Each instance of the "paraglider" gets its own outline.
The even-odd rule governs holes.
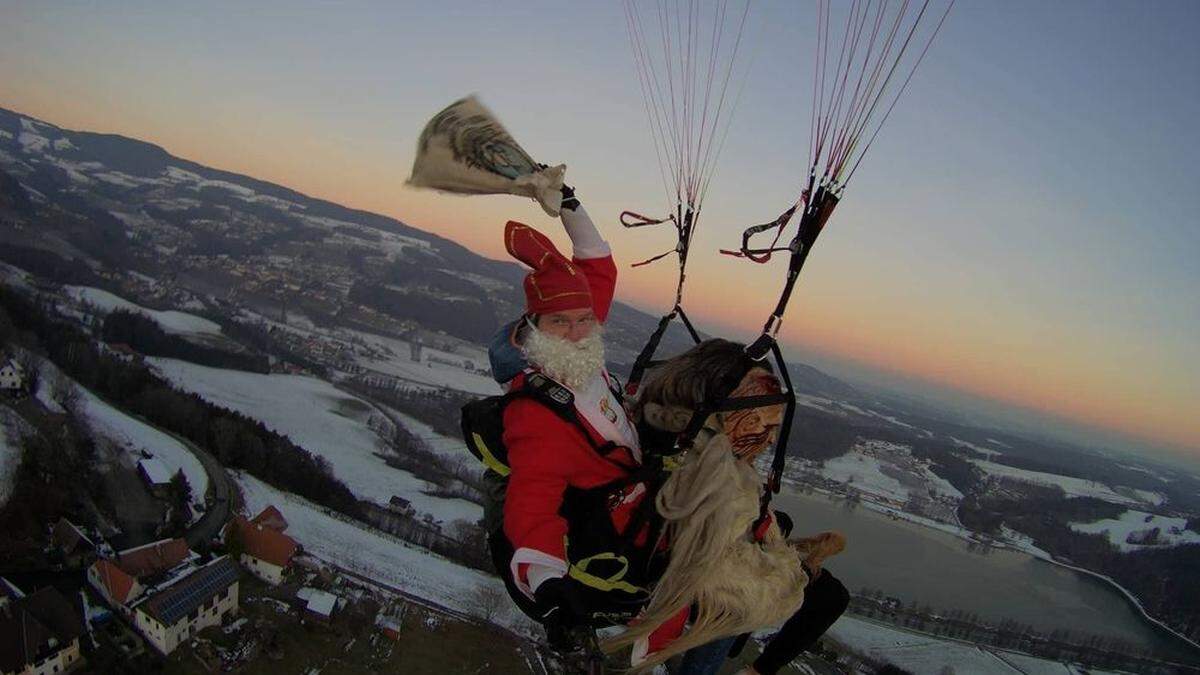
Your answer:
[[[804,566],[845,546],[839,534],[814,538],[821,555],[811,559],[784,545],[769,499],[780,487],[795,395],[776,336],[803,264],[861,162],[945,20],[953,1],[936,17],[932,1],[853,0],[842,30],[831,30],[831,3],[819,2],[807,179],[795,201],[773,220],[744,229],[739,248],[721,251],[763,265],[785,251],[790,259],[779,298],[754,343],[737,349],[730,376],[709,381],[665,429],[643,414],[655,401],[640,397],[644,379],[664,363],[652,360],[666,330],[677,317],[698,344],[701,338],[683,308],[687,264],[709,186],[741,91],[735,75],[750,6],[732,10],[722,1],[707,14],[694,2],[657,5],[649,20],[637,4],[624,2],[633,56],[668,200],[666,215],[656,218],[625,210],[619,221],[629,229],[670,223],[676,231],[675,248],[636,264],[642,265],[676,254],[678,272],[674,302],[640,352],[623,392],[600,366],[604,392],[581,397],[591,378],[574,378],[528,350],[529,334],[540,339],[539,318],[558,311],[589,313],[598,324],[608,312],[572,285],[585,278],[611,299],[613,277],[578,274],[593,263],[580,254],[580,232],[596,232],[589,218],[581,229],[574,191],[562,184],[566,166],[537,163],[472,96],[436,114],[422,134],[410,184],[463,194],[510,193],[536,199],[548,215],[562,215],[577,252],[570,261],[532,227],[510,222],[506,230],[506,248],[532,269],[526,279],[527,315],[500,331],[491,353],[496,380],[515,383],[507,394],[464,407],[464,435],[473,454],[488,467],[500,498],[515,496],[506,483],[524,451],[510,457],[509,405],[519,399],[527,413],[539,411],[542,426],[563,426],[559,439],[581,437],[580,458],[624,450],[619,470],[586,486],[605,492],[582,511],[569,507],[581,520],[559,524],[568,543],[601,513],[607,524],[616,503],[630,507],[600,546],[521,555],[511,508],[503,507],[504,534],[490,538],[497,567],[517,605],[540,622],[569,616],[584,625],[623,624],[648,606],[654,620],[605,642],[606,651],[635,641],[634,665],[649,666],[674,651],[783,620],[797,610],[814,571]],[[761,578],[777,578],[776,586],[717,588],[695,575],[699,559],[671,553],[672,540],[686,542],[689,530],[717,514],[742,553],[761,560]],[[753,447],[752,458],[774,442],[775,452],[765,486],[726,493],[705,491],[705,483],[726,472],[733,483],[757,474],[736,460],[740,447]],[[757,409],[779,417],[747,440],[730,423]],[[680,635],[692,603],[702,604],[696,631],[672,650],[663,648]],[[579,303],[537,309],[538,303],[579,294]],[[673,508],[673,499],[694,506],[709,498],[704,511]],[[568,350],[592,333],[583,329],[568,337]],[[721,549],[712,563],[730,563],[733,549]],[[797,228],[786,247],[778,244],[792,221]],[[753,245],[756,236],[774,231],[770,245]],[[563,467],[561,486],[574,487],[569,468]],[[636,424],[636,435],[605,432]],[[569,492],[547,497],[555,509]],[[604,400],[598,417],[585,406]],[[754,377],[773,386],[747,386]],[[625,420],[626,404],[639,412]],[[842,611],[833,607],[830,622]]]

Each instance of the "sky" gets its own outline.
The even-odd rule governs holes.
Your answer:
[[[959,0],[925,61],[874,145],[806,265],[779,338],[791,353],[832,372],[1029,415],[1041,425],[1090,430],[1116,447],[1160,449],[1170,458],[1200,462],[1200,137],[1200,4],[1192,2],[990,2]],[[663,213],[667,206],[619,2],[72,3],[0,1],[0,105],[66,128],[115,133],[150,141],[193,161],[283,184],[306,194],[395,217],[494,258],[505,258],[500,233],[506,219],[525,220],[567,244],[557,225],[531,202],[510,196],[458,197],[406,188],[419,129],[431,115],[460,96],[476,92],[538,161],[568,164],[567,178],[612,244],[623,270],[617,298],[656,315],[670,308],[674,290],[674,263],[631,269],[626,265],[673,246],[673,232],[622,229],[615,218],[623,210]],[[759,266],[717,254],[737,245],[742,227],[771,220],[792,202],[806,173],[815,10],[810,2],[754,2],[737,82],[742,91],[693,246],[684,305],[702,327],[716,334],[752,340],[769,313],[783,281],[785,261]]]

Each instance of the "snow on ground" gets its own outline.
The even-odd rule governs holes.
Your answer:
[[[78,413],[87,419],[93,431],[99,435],[109,438],[115,445],[128,453],[133,463],[142,458],[140,453],[145,451],[160,461],[172,476],[181,469],[191,486],[193,500],[193,517],[198,520],[204,509],[204,498],[208,484],[208,478],[202,464],[184,444],[173,437],[111,406],[83,387],[79,387],[80,395]]]
[[[26,271],[18,267],[6,263],[0,262],[0,279],[4,284],[28,290],[32,288],[32,281],[33,277]]]
[[[1155,506],[1160,506],[1166,503],[1167,497],[1161,493],[1138,489],[1119,487],[1118,489],[1136,496],[1136,498],[1140,499],[1145,503]]]
[[[942,495],[951,497],[957,500],[963,499],[964,495],[947,480],[936,474],[926,465],[922,465],[922,475],[927,483],[927,487]]]
[[[148,315],[168,333],[183,334],[200,334],[220,336],[221,332],[219,325],[207,319],[183,312],[175,311],[158,311],[145,308],[106,291],[90,287],[72,286],[65,286],[64,291],[78,302],[86,301],[94,305],[102,312],[107,313],[120,309]]]
[[[344,330],[347,334],[363,341],[375,351],[386,354],[386,358],[378,359],[360,357],[356,360],[364,367],[377,372],[435,386],[448,388],[486,396],[501,394],[500,388],[488,374],[436,361],[443,361],[463,364],[468,361],[477,368],[486,368],[488,364],[486,352],[481,350],[468,354],[456,354],[436,349],[427,345],[422,348],[421,362],[411,361],[411,345],[407,341],[354,330]]]
[[[836,458],[825,461],[821,473],[829,479],[844,483],[848,483],[858,490],[896,502],[905,502],[909,497],[909,490],[895,478],[884,474],[882,461],[877,457],[864,454],[857,445],[851,452]]]
[[[1188,521],[1184,518],[1177,518],[1157,515],[1131,509],[1126,511],[1115,519],[1105,519],[1090,523],[1073,523],[1069,526],[1075,531],[1096,534],[1105,534],[1112,543],[1122,551],[1131,551],[1152,547],[1130,543],[1128,539],[1132,534],[1136,542],[1142,536],[1147,536],[1151,530],[1159,529],[1158,546],[1170,546],[1200,543],[1200,533],[1185,529]]]
[[[1078,670],[1072,666],[1023,654],[999,650],[992,651],[976,645],[898,629],[871,621],[843,615],[829,630],[828,634],[837,641],[870,658],[893,664],[904,670],[915,673],[936,673],[945,672],[1008,675],[1070,675],[1084,672],[1100,674],[1097,670]]]
[[[1012,666],[1015,671],[1028,675],[1121,675],[1113,671],[1104,671],[1077,665],[1060,663],[1043,659],[1029,655],[1006,651],[995,651],[995,656],[1007,664]]]
[[[474,522],[482,516],[482,508],[466,500],[432,497],[422,491],[435,487],[409,473],[389,466],[375,453],[387,453],[382,440],[366,423],[372,415],[383,417],[371,404],[337,389],[328,382],[308,376],[268,375],[207,367],[171,359],[149,358],[150,362],[171,382],[184,390],[196,393],[210,402],[236,411],[261,421],[270,429],[284,435],[305,449],[328,460],[336,477],[342,480],[356,496],[387,506],[393,494],[407,499],[416,510],[448,523],[458,519]]]
[[[978,459],[968,459],[989,475],[1008,477],[1020,481],[1034,484],[1061,487],[1067,496],[1090,496],[1112,503],[1130,506],[1138,506],[1145,504],[1145,498],[1133,495],[1140,492],[1126,488],[1122,491],[1134,494],[1123,494],[1106,485],[1095,481],[1023,469]]]
[[[959,439],[953,436],[949,436],[951,441],[960,446],[969,448],[978,452],[989,458],[995,455],[1003,454],[1002,452],[973,443]],[[990,438],[989,442],[994,442]]]
[[[502,582],[498,578],[459,565],[426,550],[328,514],[322,509],[299,497],[276,489],[242,472],[231,472],[242,493],[247,513],[257,513],[270,504],[276,506],[288,522],[287,534],[296,539],[307,553],[325,561],[454,610],[477,616],[482,614],[475,596],[477,588],[484,586],[497,589],[507,598]],[[505,607],[493,621],[528,635],[540,630],[506,601]]]
[[[1001,527],[1000,533],[1003,540],[1009,545],[1016,549],[1024,552],[1035,557],[1049,561],[1053,561],[1053,556],[1048,552],[1035,545],[1033,538],[1014,530],[1005,525]]]
[[[21,118],[22,129],[17,138],[18,142],[22,147],[23,152],[30,154],[41,153],[46,147],[50,143],[49,139],[39,134],[33,120]]]
[[[428,425],[411,416],[390,407],[386,407],[387,412],[396,419],[412,434],[422,440],[431,451],[443,458],[451,461],[466,460],[477,462],[470,454],[464,442],[459,438],[447,437],[437,433]]]
[[[406,356],[381,360],[377,360],[361,357],[356,358],[358,364],[374,372],[432,386],[449,388],[483,396],[497,395],[502,392],[490,375],[468,371],[461,367],[429,361],[429,356],[424,354],[421,362],[413,362]]]

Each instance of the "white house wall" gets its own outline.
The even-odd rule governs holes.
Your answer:
[[[21,675],[61,675],[76,666],[81,657],[79,640],[75,639],[68,645],[54,654],[53,656],[17,672]]]
[[[284,568],[254,557],[248,554],[242,554],[241,559],[244,568],[258,578],[271,585],[279,585],[283,580],[283,574]]]
[[[135,625],[145,638],[160,652],[165,655],[169,654],[180,644],[185,642],[205,628],[222,624],[227,617],[233,616],[237,614],[239,589],[238,582],[234,582],[230,587],[221,593],[220,598],[215,606],[210,607],[207,602],[199,608],[198,615],[194,618],[190,615],[182,619],[172,626],[166,627],[139,608],[135,614]]]

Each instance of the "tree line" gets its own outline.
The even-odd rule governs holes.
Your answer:
[[[179,359],[211,367],[232,369],[260,373],[269,373],[269,360],[263,354],[237,353],[217,348],[196,344],[178,335],[168,333],[152,318],[140,312],[118,309],[110,313],[104,318],[101,328],[101,338],[108,343],[123,343],[145,355]]]
[[[299,447],[288,438],[266,428],[261,422],[207,402],[198,395],[181,391],[143,365],[129,362],[102,350],[79,328],[68,322],[54,319],[57,313],[52,302],[36,303],[7,288],[0,288],[0,306],[7,322],[26,341],[29,348],[43,351],[50,360],[79,383],[125,411],[141,416],[154,425],[184,437],[213,454],[223,465],[244,470],[267,483],[353,517],[359,516],[358,502],[345,484],[335,478],[327,461]]]

